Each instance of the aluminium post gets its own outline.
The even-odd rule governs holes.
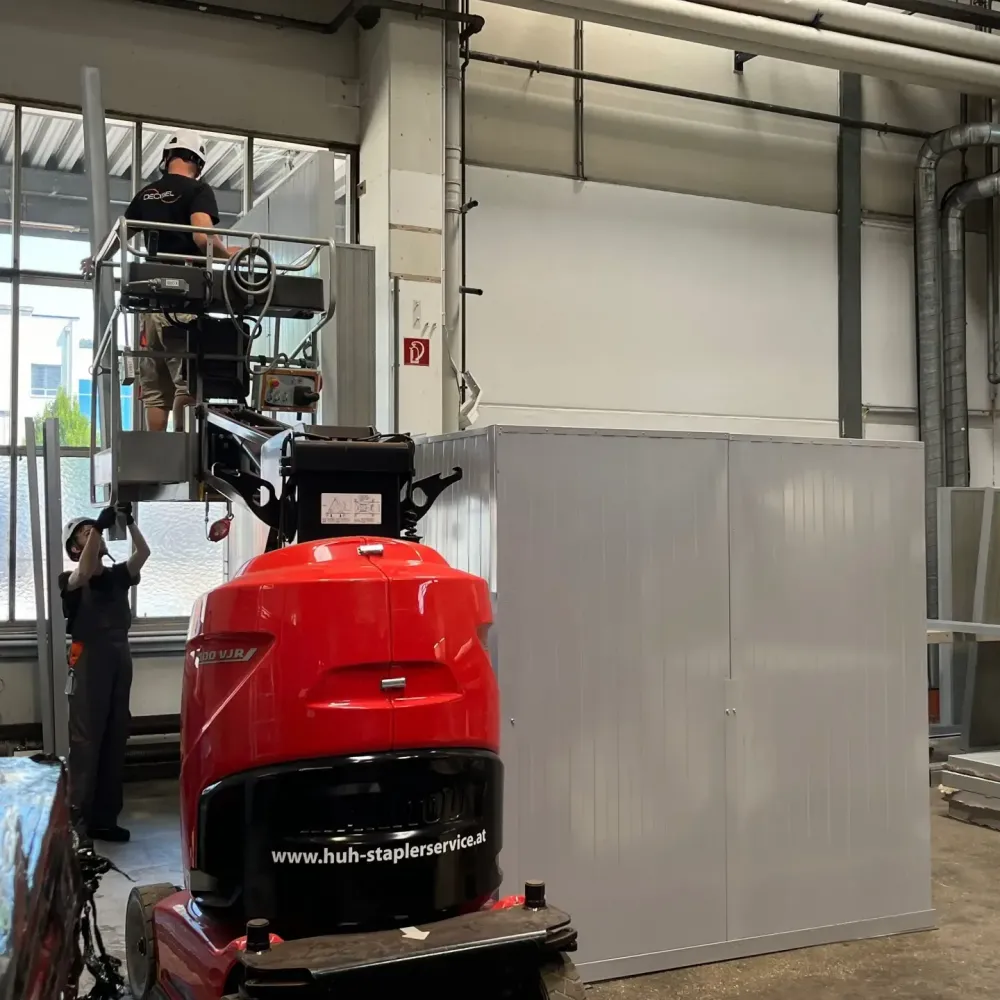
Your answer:
[[[85,169],[90,182],[90,198],[91,214],[90,241],[91,255],[96,258],[111,228],[106,125],[99,70],[85,65],[82,70],[84,155]],[[106,449],[112,446],[112,435],[117,435],[119,428],[113,427],[114,407],[111,395],[117,388],[114,381],[117,377],[117,357],[112,356],[106,370],[96,369],[94,376],[97,386],[97,413],[91,412],[91,420],[100,419],[100,448]],[[94,279],[97,289],[95,297],[95,330],[105,331],[114,311],[114,292],[113,269],[100,266],[95,269]],[[125,536],[122,527],[116,523],[109,532],[109,538],[120,541]],[[118,248],[124,257],[125,246]],[[95,336],[95,363],[97,341]]]

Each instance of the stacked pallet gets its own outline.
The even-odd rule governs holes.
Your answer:
[[[973,753],[949,755],[945,768],[940,771],[940,791],[948,806],[948,815],[961,821],[1000,830],[1000,751],[984,751]]]

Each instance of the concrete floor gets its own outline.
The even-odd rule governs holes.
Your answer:
[[[964,1000],[972,998],[996,999],[1000,986],[1000,834],[947,819],[937,794],[932,792],[933,890],[939,921],[938,931],[823,947],[597,985],[588,988],[590,1000],[733,1000],[750,997],[759,1000]],[[140,883],[181,882],[175,784],[167,782],[128,787],[125,822],[133,832],[132,842],[121,847],[99,844],[98,849]],[[97,901],[99,918],[110,951],[122,956],[124,907],[132,883],[122,876],[111,872],[104,878]]]

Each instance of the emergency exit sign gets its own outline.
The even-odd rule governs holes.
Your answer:
[[[430,363],[430,340],[423,338],[403,338],[403,365],[413,366],[428,367]]]

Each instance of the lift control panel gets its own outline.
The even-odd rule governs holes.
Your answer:
[[[320,372],[314,369],[298,368],[276,368],[270,371],[254,374],[253,398],[255,408],[261,411],[312,413],[316,411],[322,381]]]

